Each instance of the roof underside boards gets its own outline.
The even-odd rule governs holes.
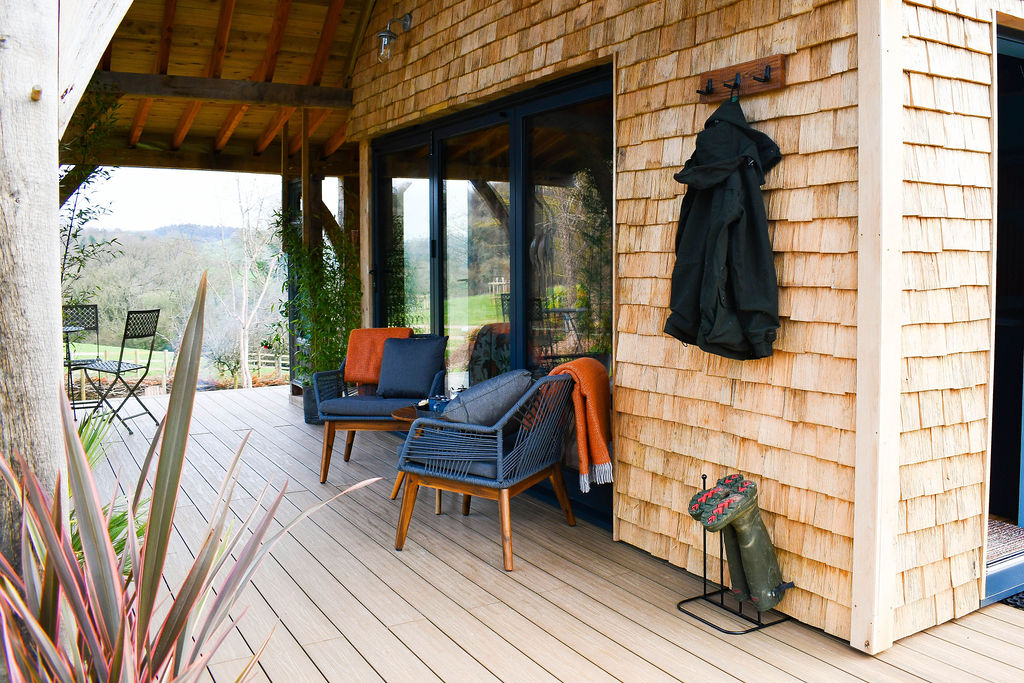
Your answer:
[[[112,90],[120,95],[113,132],[95,153],[97,165],[146,166],[213,169],[277,173],[281,171],[281,138],[287,124],[290,166],[299,167],[301,108],[310,107],[311,171],[324,175],[343,175],[357,172],[357,155],[343,141],[352,98],[348,87],[353,53],[364,36],[372,0],[135,0],[113,37],[101,62],[89,91]],[[274,84],[270,87],[254,87],[255,82]]]

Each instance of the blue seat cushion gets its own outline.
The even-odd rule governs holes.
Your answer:
[[[324,401],[319,404],[320,413],[330,416],[390,418],[392,412],[398,409],[414,405],[415,401],[405,398],[386,399],[375,396],[356,396],[337,398]]]
[[[443,419],[455,422],[491,426],[498,422],[526,392],[532,384],[532,377],[528,370],[513,370],[474,385],[459,394],[449,402],[442,415]]]
[[[394,338],[385,340],[381,364],[380,376],[377,388],[377,395],[384,398],[416,398],[420,399],[428,397],[434,377],[440,370],[444,369],[444,356],[448,337],[434,336],[425,336],[402,339]]]

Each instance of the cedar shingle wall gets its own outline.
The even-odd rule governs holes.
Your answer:
[[[700,528],[684,511],[704,472],[713,480],[736,468],[760,480],[761,504],[787,579],[797,582],[781,606],[790,614],[839,636],[849,636],[852,568],[854,430],[856,363],[856,5],[854,1],[768,0],[692,0],[676,1],[577,0],[422,0],[418,2],[380,3],[370,24],[372,33],[388,18],[412,10],[414,29],[400,36],[392,61],[379,66],[368,51],[361,55],[354,80],[355,102],[349,129],[354,138],[374,136],[554,78],[617,57],[617,345],[615,375],[617,506],[621,539],[695,572],[700,572]],[[779,280],[782,327],[773,358],[745,364],[709,355],[661,334],[668,307],[673,240],[683,188],[671,178],[693,151],[695,135],[714,106],[696,104],[697,73],[776,53],[789,53],[787,88],[743,101],[749,119],[779,142],[785,160],[768,175],[766,195]]]
[[[992,239],[991,98],[992,71],[991,2],[918,2],[904,2],[903,66],[905,79],[904,210],[903,258],[904,274],[902,346],[904,361],[901,409],[899,565],[895,635],[901,637],[976,609],[979,603],[982,537],[986,516],[983,486],[988,435],[987,412],[990,353],[990,287],[993,283]],[[1021,15],[1024,3],[1014,2],[1009,10]]]

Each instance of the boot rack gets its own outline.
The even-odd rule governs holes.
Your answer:
[[[775,612],[779,616],[769,621],[763,621],[762,612],[755,610],[756,618],[744,612],[744,603],[733,599],[729,600],[738,606],[726,603],[726,595],[729,591],[724,580],[725,553],[722,533],[718,531],[719,541],[720,570],[717,584],[708,577],[707,557],[708,531],[703,530],[703,539],[702,594],[682,600],[676,605],[679,611],[722,633],[730,635],[741,635],[753,632],[790,620],[792,617]],[[723,611],[751,623],[752,627],[742,630],[729,630],[685,608],[684,605],[699,600],[706,601]],[[706,490],[707,474],[701,474],[702,490]],[[712,590],[708,587],[718,586]]]

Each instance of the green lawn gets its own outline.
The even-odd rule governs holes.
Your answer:
[[[85,342],[77,344],[71,343],[71,349],[72,357],[76,359],[90,359],[98,356],[107,360],[117,361],[120,351],[120,346],[99,345],[98,350],[95,344]],[[173,365],[175,361],[175,355],[173,351],[154,350],[149,372],[146,378],[161,378],[164,374],[165,354],[168,373],[173,372]],[[145,364],[148,349],[140,349],[126,348],[124,354],[124,360],[128,362]],[[200,370],[200,376],[205,378],[218,377],[218,372],[210,359],[205,357],[201,359]],[[264,354],[264,365],[261,376],[271,376],[275,373],[272,361]],[[255,367],[256,358],[254,352],[250,357],[251,362]],[[136,359],[136,350],[138,354]]]

